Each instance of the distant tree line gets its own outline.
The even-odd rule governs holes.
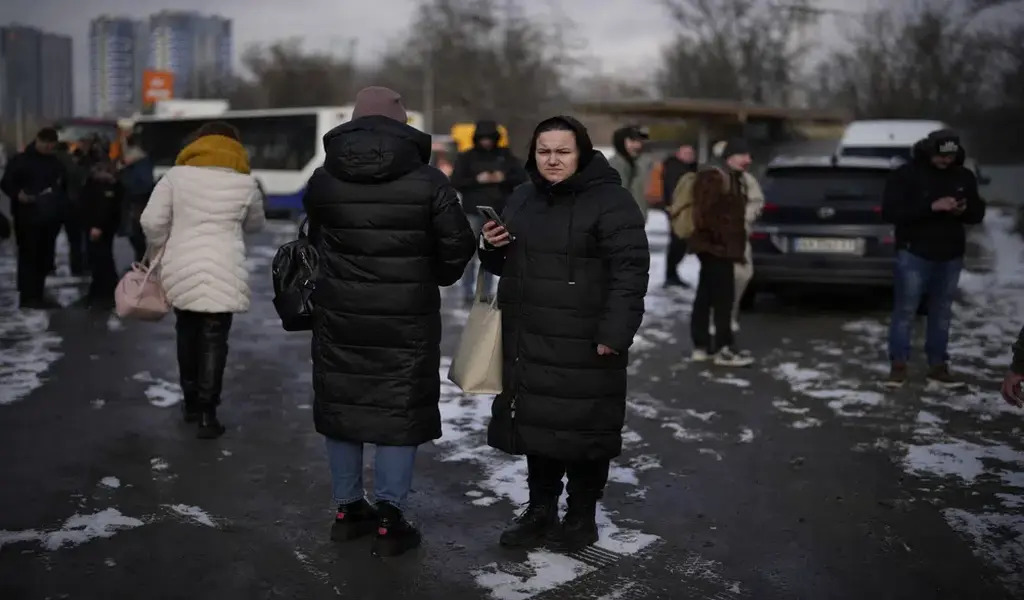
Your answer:
[[[986,160],[1024,159],[1024,0],[914,0],[888,3],[866,14],[839,13],[845,40],[828,42],[831,50],[816,48],[811,35],[826,13],[812,0],[659,0],[661,7],[676,25],[676,36],[650,64],[657,69],[651,86],[603,73],[578,76],[587,58],[568,17],[552,13],[551,18],[532,18],[524,13],[522,0],[424,0],[415,14],[404,40],[388,49],[374,66],[359,65],[354,53],[309,52],[295,39],[249,48],[242,57],[247,76],[229,81],[214,81],[204,92],[205,97],[227,97],[237,109],[348,103],[363,84],[376,83],[396,87],[407,99],[409,106],[421,110],[432,105],[433,128],[440,132],[456,122],[491,116],[508,125],[515,139],[524,139],[538,118],[568,109],[570,99],[651,96],[741,100],[772,105],[842,108],[859,118],[930,118],[944,120],[965,131],[974,146],[985,149]]]

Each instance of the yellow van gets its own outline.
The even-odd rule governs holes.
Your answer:
[[[475,130],[475,123],[457,123],[451,127],[451,137],[455,141],[458,153],[465,152],[473,147],[473,137]],[[507,128],[503,125],[498,124],[498,128],[499,134],[499,138],[497,146],[506,149],[509,145]]]

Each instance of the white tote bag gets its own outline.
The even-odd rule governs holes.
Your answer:
[[[466,394],[499,394],[502,390],[502,334],[501,311],[497,306],[497,293],[491,302],[484,302],[483,297],[484,282],[482,265],[477,274],[476,290],[472,307],[449,371],[448,378]]]

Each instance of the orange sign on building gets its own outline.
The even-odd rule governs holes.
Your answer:
[[[173,72],[167,71],[146,70],[143,73],[142,98],[144,105],[151,105],[158,101],[173,99],[174,76]]]

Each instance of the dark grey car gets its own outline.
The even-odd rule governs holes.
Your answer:
[[[804,157],[775,159],[766,169],[761,181],[766,201],[762,215],[752,228],[751,236],[754,270],[752,292],[793,283],[891,286],[895,252],[892,226],[882,221],[881,207],[885,184],[889,174],[902,163],[885,159],[863,158]]]

